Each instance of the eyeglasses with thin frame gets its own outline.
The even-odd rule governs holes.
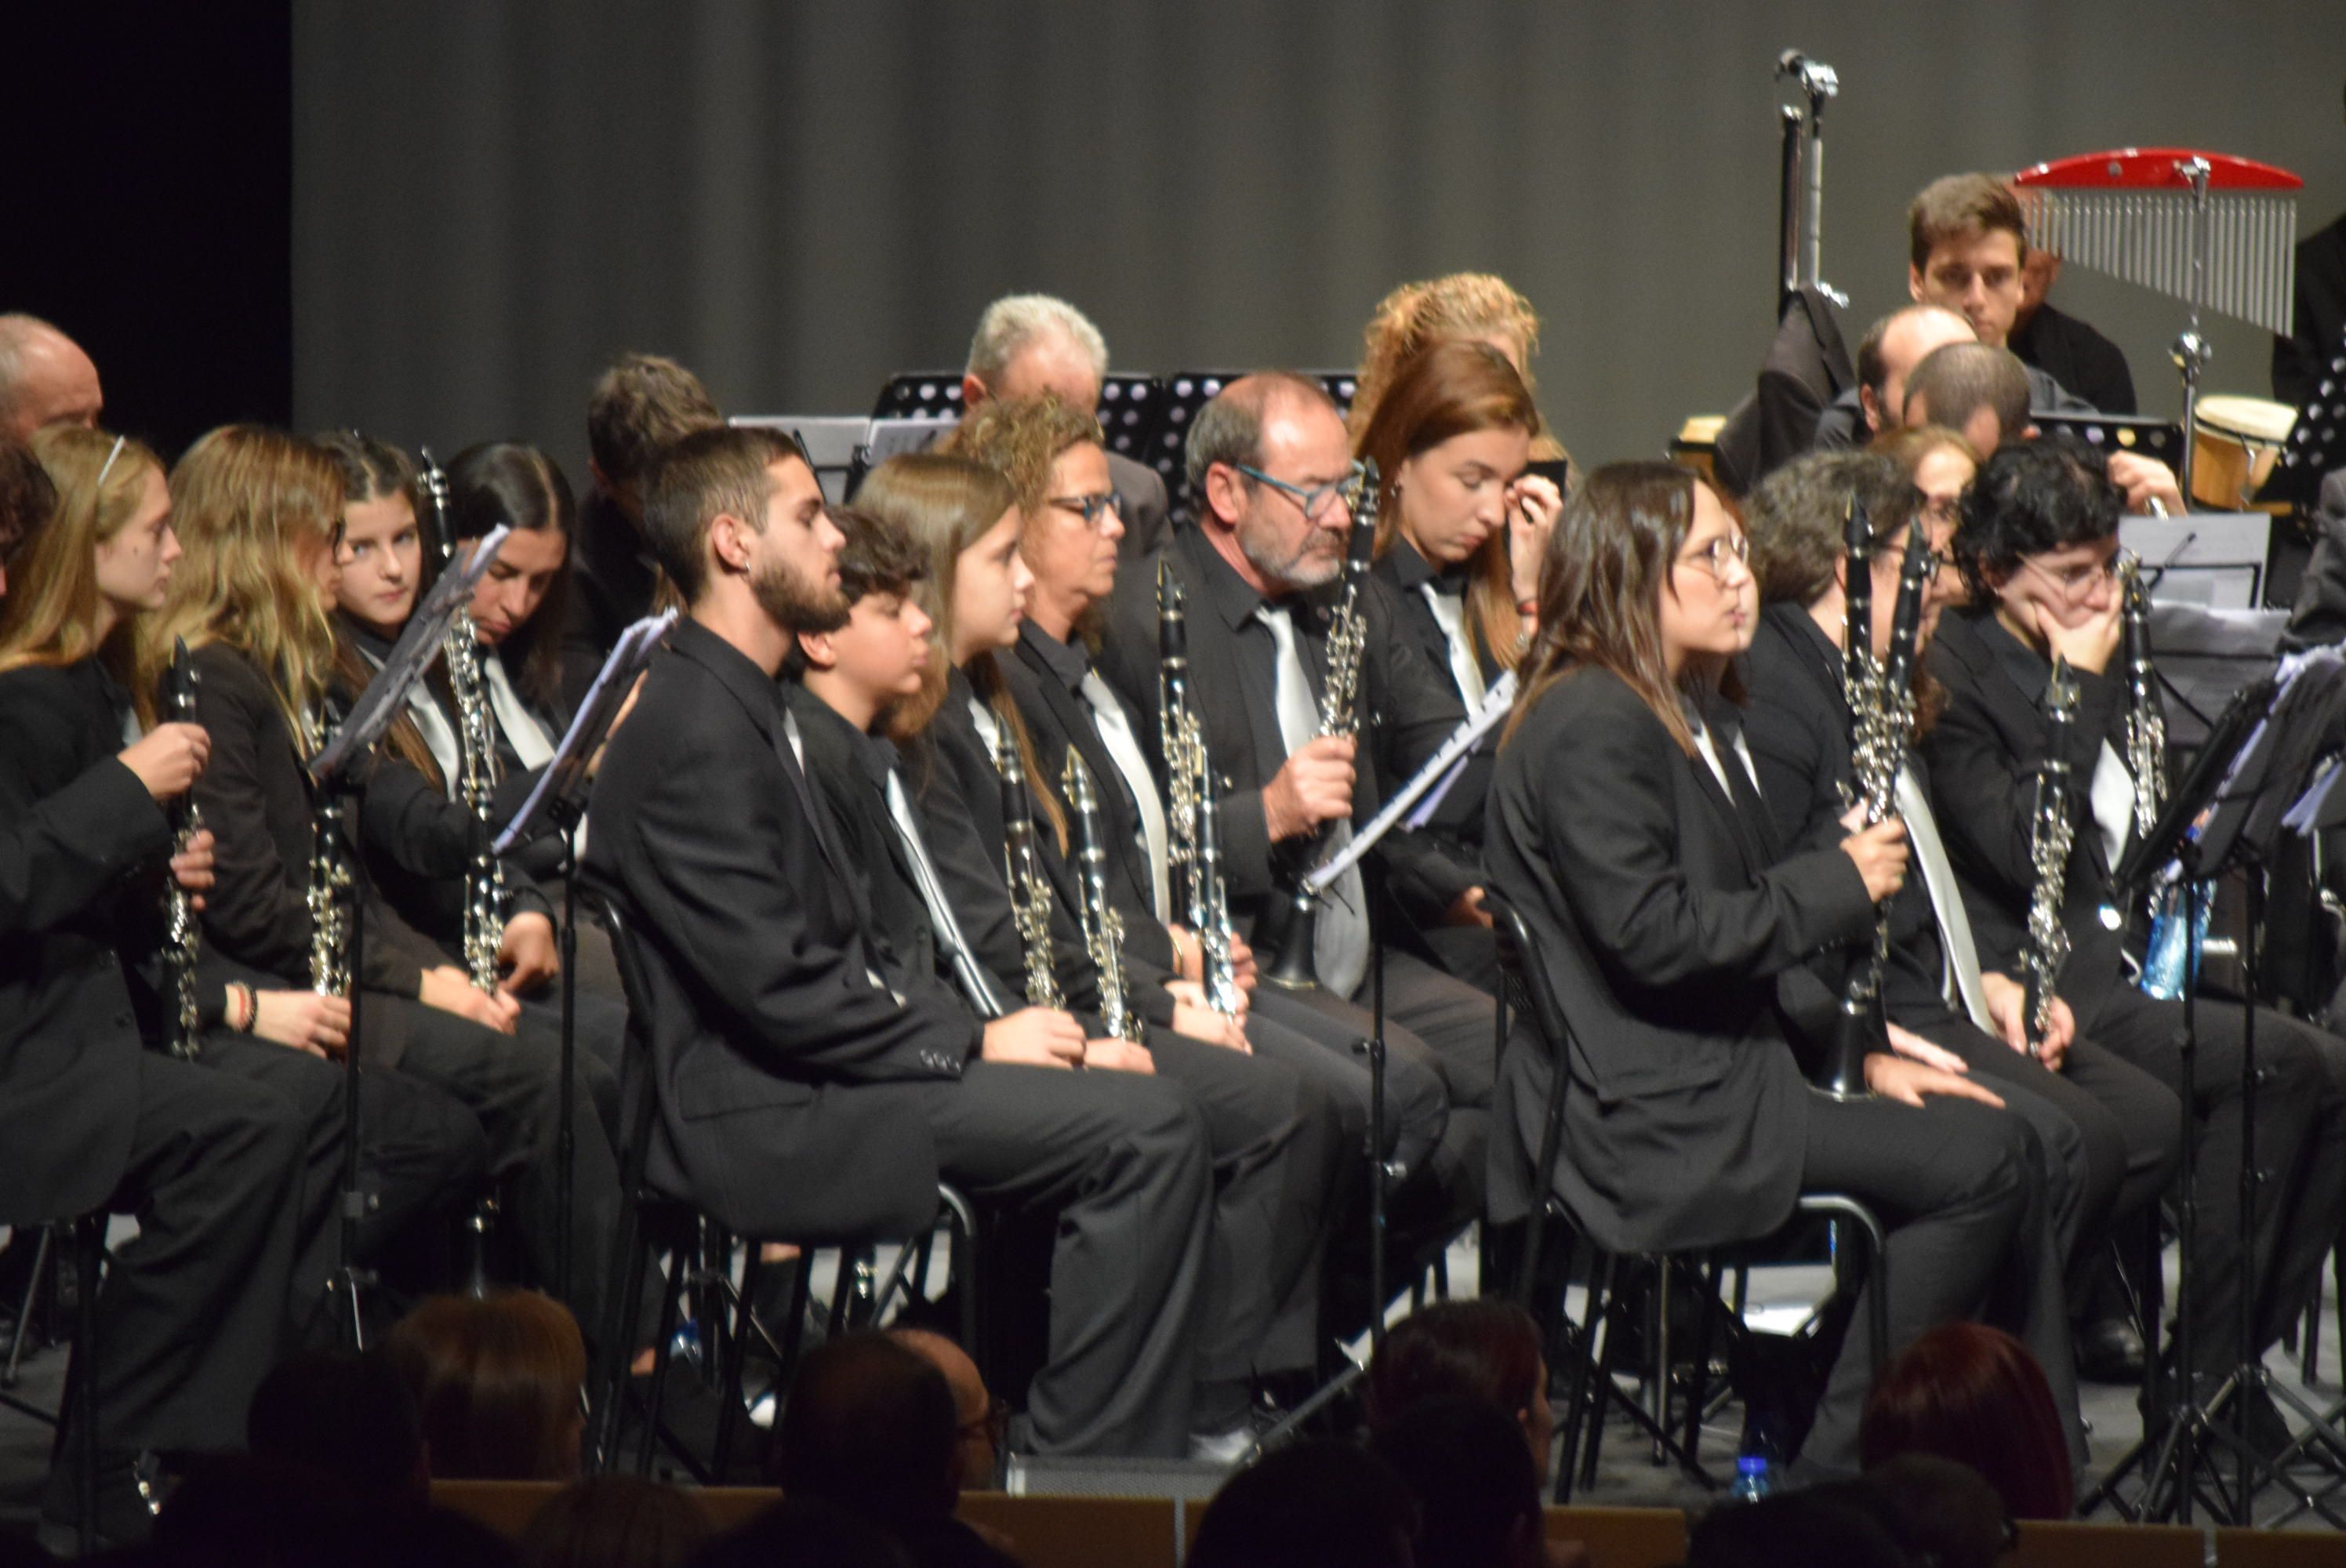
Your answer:
[[[1363,466],[1355,461],[1342,479],[1308,488],[1275,477],[1250,464],[1232,464],[1239,473],[1282,492],[1295,501],[1308,521],[1318,523],[1325,514],[1330,505],[1341,498],[1348,507],[1356,507],[1364,477]]]
[[[1122,498],[1112,491],[1076,496],[1056,496],[1045,498],[1047,505],[1080,514],[1086,526],[1096,532],[1103,529],[1102,518],[1112,510],[1120,521],[1123,517],[1124,504]]]
[[[1736,565],[1748,571],[1749,548],[1748,537],[1739,534],[1721,534],[1702,549],[1682,555],[1678,559],[1678,565],[1699,567],[1717,582],[1724,583],[1728,575],[1728,561],[1732,560]]]
[[[2097,586],[2116,581],[2116,559],[2114,555],[2102,561],[2077,564],[2056,572],[2034,557],[2023,557],[2022,565],[2036,574],[2058,591],[2068,604],[2076,605],[2093,593]]]

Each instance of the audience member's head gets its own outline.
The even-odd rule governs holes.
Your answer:
[[[1976,341],[1975,334],[1961,314],[1934,304],[1912,304],[1877,319],[1861,341],[1856,368],[1867,433],[1877,435],[1898,427],[1902,422],[1908,377],[1926,355],[1945,343]]]
[[[0,597],[6,594],[8,566],[50,521],[56,506],[56,492],[44,467],[25,442],[0,438]]]
[[[2025,366],[2007,348],[1958,342],[1942,345],[1924,358],[1907,381],[1902,422],[1906,426],[1934,424],[1961,433],[1977,451],[1991,452],[2006,441],[2020,438],[2030,430],[2030,387]]]
[[[50,323],[26,314],[0,314],[0,436],[21,442],[44,426],[63,423],[94,427],[104,411],[98,372],[87,353],[70,338]]]
[[[1000,1463],[1005,1410],[989,1391],[974,1362],[958,1343],[944,1335],[922,1329],[892,1329],[889,1337],[935,1366],[944,1378],[954,1398],[961,1461],[960,1482],[964,1488],[984,1489],[994,1484]]]
[[[1854,1485],[1840,1484],[1781,1492],[1748,1503],[1726,1503],[1715,1507],[1694,1525],[1689,1536],[1684,1568],[1814,1568],[1821,1563],[1838,1568],[1920,1568],[1884,1518],[1879,1503]]]
[[[590,474],[596,486],[631,521],[641,525],[646,479],[658,453],[689,433],[721,426],[724,421],[714,401],[694,373],[673,359],[644,353],[627,353],[602,372],[590,392],[587,413]]]
[[[1351,1444],[1312,1441],[1279,1450],[1228,1480],[1214,1497],[1198,1527],[1185,1568],[1284,1568],[1301,1563],[1343,1563],[1350,1568],[1410,1568],[1419,1513],[1410,1491],[1386,1462]]]
[[[393,1329],[382,1349],[415,1396],[433,1475],[447,1480],[566,1480],[578,1472],[583,1420],[580,1401],[586,1364],[583,1339],[567,1308],[540,1293],[509,1289],[481,1298],[444,1295],[426,1298]]]
[[[1468,1399],[1492,1405],[1515,1422],[1536,1471],[1545,1474],[1555,1422],[1547,1394],[1547,1371],[1537,1326],[1528,1313],[1509,1300],[1484,1298],[1436,1302],[1405,1319],[1388,1333],[1369,1370],[1366,1400],[1372,1428],[1386,1428],[1415,1406],[1435,1400]]]
[[[974,412],[991,400],[1017,401],[1052,393],[1074,410],[1088,413],[1099,405],[1102,382],[1109,365],[1109,352],[1099,329],[1075,306],[1052,295],[1028,294],[999,298],[984,309],[972,339],[962,385],[965,408]]]
[[[690,1568],[913,1568],[912,1553],[882,1523],[840,1505],[815,1498],[790,1495],[743,1524],[716,1538],[689,1560]]]
[[[587,1478],[565,1487],[540,1508],[520,1538],[521,1554],[530,1568],[679,1568],[709,1541],[714,1531],[706,1512],[693,1495],[674,1486],[628,1475],[613,1474]]]
[[[2065,1426],[2044,1372],[2024,1346],[2005,1332],[1975,1323],[1953,1322],[1928,1330],[1881,1371],[1868,1400],[1861,1428],[1861,1454],[1869,1471],[1905,1453],[1933,1455],[1972,1467],[1992,1484],[2014,1519],[2066,1519],[2074,1507],[2074,1487]]]
[[[2013,327],[2022,295],[2021,271],[2026,250],[2025,218],[2017,197],[2004,180],[1984,174],[1956,174],[1936,179],[1917,195],[1909,208],[1910,295],[1917,301],[1941,305],[1962,313],[1981,342],[2002,348]]]
[[[1543,1560],[1544,1517],[1541,1505],[1540,1475],[1525,1446],[1521,1429],[1499,1406],[1484,1400],[1454,1398],[1413,1405],[1380,1426],[1371,1439],[1370,1451],[1392,1468],[1415,1496],[1422,1512],[1413,1544],[1416,1568],[1537,1568]]]
[[[316,1468],[333,1474],[360,1502],[427,1502],[430,1471],[415,1398],[407,1381],[383,1356],[317,1349],[297,1352],[271,1369],[256,1390],[247,1415],[248,1449],[256,1457]]]
[[[960,1490],[962,1459],[954,1398],[944,1376],[933,1363],[884,1334],[868,1331],[829,1341],[805,1357],[789,1391],[772,1450],[773,1480],[788,1493],[827,1500],[883,1521],[920,1522],[950,1515]]]
[[[2008,1546],[2014,1528],[2003,1499],[1987,1480],[1969,1465],[1931,1455],[1910,1452],[1867,1471],[1862,1483],[1882,1500],[1883,1510],[1910,1552],[1927,1553],[1935,1568],[1990,1568]]]

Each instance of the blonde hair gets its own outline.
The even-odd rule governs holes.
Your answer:
[[[310,568],[311,551],[332,551],[345,500],[339,465],[320,448],[288,433],[255,425],[237,424],[214,429],[193,444],[170,473],[175,524],[184,553],[174,571],[158,636],[183,636],[192,647],[220,642],[250,657],[269,680],[291,733],[305,749],[318,741],[315,710],[326,693],[334,669],[335,635],[325,597]]]
[[[1527,299],[1496,274],[1455,273],[1397,287],[1376,306],[1364,331],[1362,353],[1349,419],[1351,435],[1358,444],[1401,367],[1430,343],[1448,340],[1510,336],[1521,345],[1521,378],[1535,399],[1538,387],[1531,367],[1539,345],[1540,320]],[[1550,436],[1535,432],[1533,457],[1542,459],[1569,456]]]
[[[147,474],[162,473],[160,460],[143,443],[87,428],[62,424],[36,431],[28,445],[57,494],[51,520],[34,537],[16,564],[14,588],[0,603],[0,672],[28,666],[63,668],[95,656],[130,693],[143,725],[154,720],[153,692],[161,664],[148,615],[118,616],[102,641],[94,635],[102,602],[96,561],[97,548],[128,527],[145,498]]]

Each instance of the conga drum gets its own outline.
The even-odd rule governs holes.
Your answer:
[[[2270,473],[2294,424],[2296,411],[2282,403],[2247,396],[2213,394],[2198,399],[2191,498],[2198,504],[2228,512],[2246,510]]]

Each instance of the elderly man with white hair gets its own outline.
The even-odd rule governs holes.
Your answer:
[[[974,411],[990,399],[1018,400],[1050,392],[1086,413],[1096,411],[1109,361],[1107,345],[1097,327],[1076,307],[1051,295],[1025,294],[997,299],[984,311],[973,338],[963,381],[964,408]],[[1155,470],[1111,451],[1107,453],[1111,482],[1124,529],[1119,554],[1127,560],[1147,556],[1163,541],[1168,515],[1167,492]]]

